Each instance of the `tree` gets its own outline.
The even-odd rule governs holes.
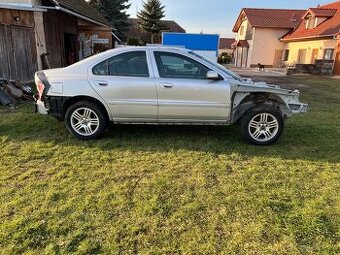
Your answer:
[[[129,4],[129,0],[90,0],[89,3],[97,9],[109,22],[112,26],[112,27],[121,31],[125,31],[128,27],[129,25],[127,21],[128,17],[128,15],[126,12],[127,9],[130,8],[131,4]]]
[[[147,0],[147,2],[143,2],[143,10],[142,10],[137,14],[138,22],[139,25],[142,30],[146,32],[151,33],[151,40],[152,44],[154,41],[154,37],[159,35],[161,31],[166,29],[166,27],[162,25],[161,20],[161,19],[165,17],[165,12],[164,10],[165,6],[162,6],[160,0]]]

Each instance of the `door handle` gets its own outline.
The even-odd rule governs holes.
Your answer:
[[[100,86],[108,86],[108,82],[106,81],[97,81],[96,84]]]
[[[161,83],[160,86],[165,89],[169,89],[174,87],[174,84],[170,83]]]

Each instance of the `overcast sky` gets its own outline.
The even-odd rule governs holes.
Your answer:
[[[202,32],[207,33],[215,33],[219,34],[223,37],[233,37],[232,28],[237,18],[240,11],[243,7],[266,8],[297,9],[306,9],[317,6],[319,4],[326,4],[332,2],[332,0],[252,0],[162,0],[162,2],[166,7],[166,19],[172,19],[178,22],[187,32],[194,33],[198,33]],[[130,0],[131,6],[128,12],[132,17],[135,17],[138,10],[142,8],[142,0]]]

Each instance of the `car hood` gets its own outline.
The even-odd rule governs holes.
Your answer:
[[[238,82],[238,83],[236,87],[236,91],[241,92],[262,92],[279,94],[284,95],[296,95],[300,94],[298,90],[294,90],[284,89],[277,85],[269,84],[265,82],[252,82],[251,80],[247,80],[243,82]]]

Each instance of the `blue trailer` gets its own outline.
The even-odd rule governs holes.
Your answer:
[[[178,33],[164,32],[162,36],[162,44],[168,46],[178,46],[187,48],[199,53],[215,61],[216,61],[218,56],[219,42],[219,35],[213,34],[194,34]]]

